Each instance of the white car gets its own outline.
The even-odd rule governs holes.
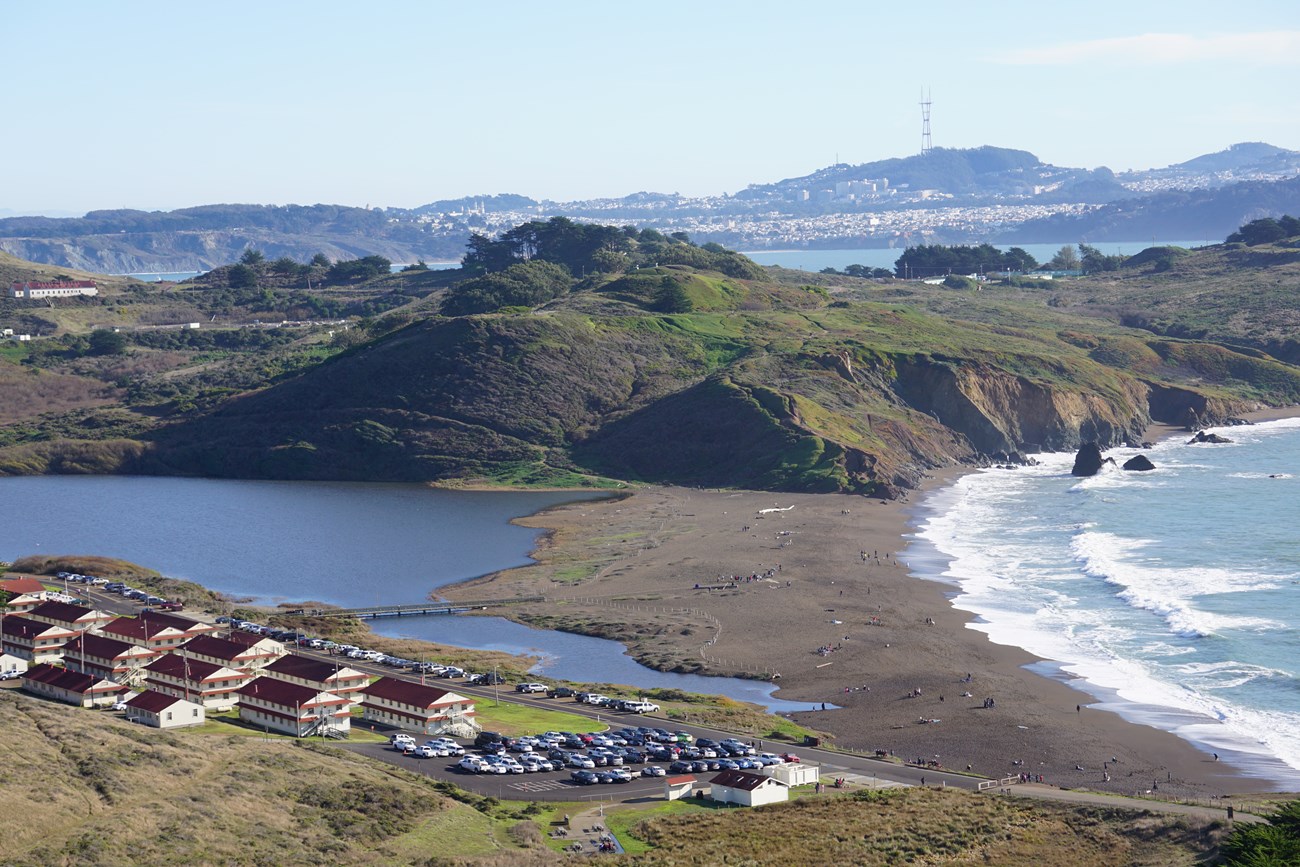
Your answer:
[[[516,691],[522,693],[544,693],[548,692],[548,688],[545,684],[533,682],[534,683],[521,683],[516,685]]]
[[[112,706],[112,711],[126,711],[128,699],[123,698],[116,700]],[[6,678],[0,678],[1,679],[8,679]]]
[[[427,741],[426,743],[448,751],[448,755],[459,756],[465,756],[465,748],[453,740],[446,738],[437,738]]]
[[[594,761],[590,758],[581,754],[575,753],[570,755],[568,762],[568,767],[576,769],[594,769],[596,766]]]
[[[480,757],[470,755],[463,757],[458,763],[458,767],[462,770],[474,773],[486,773],[493,772],[490,765]]]
[[[404,734],[395,734],[390,739],[390,745],[395,749],[402,750],[408,747],[416,747],[416,741],[412,736]]]
[[[624,710],[640,714],[649,713],[656,713],[660,711],[660,706],[651,702],[643,701],[628,701],[623,704]]]
[[[528,754],[520,758],[520,763],[527,772],[533,772],[552,771],[554,767],[550,761],[536,754]]]
[[[433,758],[438,755],[437,751],[433,748],[427,745],[423,745],[415,748],[415,756],[422,758]]]

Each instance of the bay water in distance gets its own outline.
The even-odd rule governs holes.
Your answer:
[[[1300,546],[1295,537],[1300,511],[1300,418],[1218,430],[1230,444],[1187,444],[1190,434],[1172,438],[1143,451],[1158,469],[1132,473],[1107,465],[1098,476],[1081,479],[1070,475],[1074,454],[1039,455],[1040,466],[974,472],[922,501],[918,533],[906,556],[914,572],[953,584],[952,605],[977,616],[969,625],[999,644],[1019,646],[1049,662],[1033,667],[1096,696],[1093,706],[1118,712],[1127,719],[1172,732],[1231,761],[1245,772],[1293,790],[1300,788]],[[1114,448],[1106,453],[1120,465],[1139,450]]]
[[[892,270],[906,247],[892,248],[836,249],[811,249],[744,252],[746,256],[761,265],[776,265],[787,268],[815,272],[831,267],[840,270],[851,264]],[[1217,241],[1177,241],[1148,240],[1144,241],[1108,241],[1091,244],[1106,255],[1134,255],[1144,249],[1155,246],[1175,246],[1189,248],[1208,245]],[[1047,262],[1064,246],[1071,246],[1063,243],[1046,244],[992,245],[1004,252],[1018,245],[1041,263]]]

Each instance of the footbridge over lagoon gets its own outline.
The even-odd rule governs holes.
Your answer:
[[[278,612],[283,614],[313,617],[356,617],[366,619],[389,617],[453,614],[470,610],[517,604],[547,602],[547,596],[535,595],[483,600],[451,601],[443,600],[353,608],[301,608]]]
[[[432,600],[421,602],[350,608],[300,608],[283,610],[276,613],[295,616],[318,617],[355,617],[365,619],[385,617],[444,615],[512,605],[545,603],[601,605],[639,609],[637,604],[661,598],[660,594],[640,594],[634,597],[623,595],[599,596],[564,596],[524,595],[491,599],[463,600]],[[678,612],[695,611],[690,608],[666,608],[662,609],[644,609]],[[713,589],[696,584],[695,590]]]

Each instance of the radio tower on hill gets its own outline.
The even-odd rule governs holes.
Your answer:
[[[931,103],[930,96],[928,90],[923,87],[921,104],[922,114],[922,137],[921,156],[927,156],[932,150],[931,129],[930,125]]]

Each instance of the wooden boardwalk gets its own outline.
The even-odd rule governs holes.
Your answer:
[[[457,601],[435,601],[354,608],[304,608],[283,612],[292,615],[319,617],[348,617],[369,618],[452,614],[473,609],[480,609],[515,604],[546,602],[546,596],[536,595],[483,600]]]

